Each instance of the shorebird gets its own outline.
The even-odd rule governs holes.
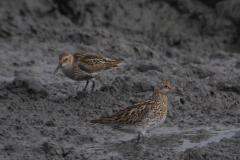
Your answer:
[[[59,64],[56,69],[55,68],[54,74],[61,68],[62,71],[65,76],[73,80],[80,81],[85,81],[86,79],[86,85],[83,90],[85,92],[90,80],[92,81],[92,85],[91,94],[93,91],[95,86],[95,82],[94,79],[96,76],[98,72],[102,71],[107,70],[113,67],[117,67],[121,64],[125,64],[120,60],[110,59],[106,57],[99,55],[91,53],[81,52],[77,52],[79,53],[63,53],[59,55]]]
[[[167,95],[171,93],[175,93],[181,95],[180,93],[172,89],[172,85],[168,82],[164,81],[163,82],[159,82],[154,89],[152,96],[149,98],[124,109],[117,113],[109,117],[105,117],[89,121],[91,122],[89,123],[98,124],[96,123],[102,124],[106,124],[112,126],[113,128],[128,132],[137,133],[138,133],[138,143],[140,140],[140,135],[142,135],[142,143],[145,143],[145,132],[154,128],[163,123],[166,117],[167,113]]]

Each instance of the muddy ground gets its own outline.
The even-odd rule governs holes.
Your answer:
[[[0,0],[0,132],[0,159],[167,159],[240,159],[240,132],[234,132],[234,136],[201,146],[197,146],[187,149],[181,149],[181,144],[185,135],[194,134],[198,138],[188,140],[192,142],[198,142],[209,139],[209,129],[217,131],[238,129],[240,122],[240,15],[240,2],[232,0],[216,0],[212,1],[202,0],[150,0],[132,1],[122,0],[118,1],[106,0],[99,1],[89,0],[73,0],[69,1],[59,0],[14,0],[8,1]],[[171,83],[175,89],[181,91],[184,97],[172,95],[168,97],[168,113],[165,123],[160,127],[148,133],[145,144],[136,144],[137,135],[116,131],[107,126],[89,124],[89,120],[111,115],[128,106],[151,96],[154,87],[158,82],[163,80]],[[92,95],[81,92],[86,82],[76,82],[64,77],[60,70],[55,76],[53,72],[58,63],[58,54],[65,52],[72,52],[84,51],[96,53],[112,58],[124,59],[127,65],[101,73],[96,82],[96,88]]]

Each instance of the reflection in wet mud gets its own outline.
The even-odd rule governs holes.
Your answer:
[[[184,135],[183,141],[181,146],[180,146],[177,148],[181,151],[185,151],[188,148],[192,148],[196,146],[202,147],[203,146],[207,145],[208,143],[215,142],[219,142],[224,138],[229,138],[233,137],[236,133],[238,131],[240,131],[240,129],[235,129],[237,130],[230,130],[214,132],[208,134],[208,135],[204,133],[203,135],[197,135],[199,134],[193,135],[195,134],[189,135]]]
[[[226,129],[226,128],[221,130],[217,129],[197,129],[185,132],[180,131],[175,129],[171,131],[173,133],[166,133],[156,136],[149,137],[149,145],[157,145],[157,147],[160,147],[173,148],[178,151],[184,151],[189,148],[192,148],[196,146],[202,147],[212,142],[219,142],[224,138],[229,138],[233,137],[236,133],[236,132],[240,132],[240,128],[236,128]]]
[[[199,128],[192,129],[188,131],[184,131],[176,128],[169,128],[165,127],[167,128],[161,128],[164,130],[160,131],[156,130],[157,131],[153,131],[153,133],[149,134],[147,138],[147,145],[154,147],[161,148],[173,148],[177,151],[184,151],[189,148],[192,148],[196,146],[202,147],[212,142],[219,142],[224,138],[229,138],[233,137],[236,133],[236,132],[240,132],[240,128],[233,128],[229,129],[225,128],[226,127],[220,129],[212,128],[203,129]],[[156,134],[160,132],[162,134]],[[131,142],[134,140],[130,140]]]

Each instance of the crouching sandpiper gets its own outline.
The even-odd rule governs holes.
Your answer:
[[[106,124],[123,131],[130,132],[138,133],[138,143],[140,139],[140,135],[142,135],[142,143],[146,143],[144,138],[146,131],[150,130],[158,126],[163,123],[166,117],[167,113],[167,95],[173,93],[175,93],[181,95],[180,93],[172,89],[171,83],[164,81],[163,82],[159,82],[155,88],[154,87],[153,95],[149,98],[133,105],[122,110],[114,115],[93,120],[90,121],[90,123],[95,123]]]

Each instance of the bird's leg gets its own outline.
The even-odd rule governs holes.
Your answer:
[[[83,90],[84,91],[86,91],[86,89],[89,83],[89,80],[86,81],[86,85]]]
[[[142,143],[145,144],[145,138],[143,134],[142,135]]]
[[[93,79],[92,84],[91,95],[95,87],[95,81]]]
[[[140,138],[140,134],[139,132],[137,140],[139,144]]]

